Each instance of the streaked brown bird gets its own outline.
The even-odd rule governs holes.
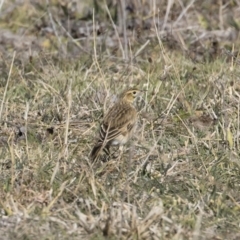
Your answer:
[[[133,103],[135,99],[139,94],[140,90],[133,88],[125,91],[119,96],[119,100],[111,107],[105,116],[100,126],[99,137],[97,142],[93,148],[90,155],[91,158],[94,162],[98,158],[102,150],[108,155],[110,155],[110,146],[114,145],[118,145],[122,146],[124,144],[130,139],[133,134],[136,127],[137,121],[137,117],[138,115]]]

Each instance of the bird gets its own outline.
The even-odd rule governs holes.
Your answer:
[[[137,124],[138,114],[136,109],[133,105],[134,101],[141,91],[136,88],[132,88],[124,91],[120,94],[118,100],[109,110],[104,117],[102,122],[100,126],[99,135],[97,141],[92,150],[90,154],[90,158],[94,161],[98,158],[102,150],[109,156],[110,154],[110,146],[117,145],[121,147],[131,138],[136,128]]]

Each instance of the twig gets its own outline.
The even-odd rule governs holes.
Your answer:
[[[124,60],[128,60],[129,59],[128,54],[128,41],[127,36],[126,21],[126,9],[125,11],[126,7],[125,0],[121,0],[120,2],[121,2],[122,11],[123,21],[123,28],[124,44],[124,51],[125,53],[123,57],[124,57]]]
[[[171,8],[174,2],[173,0],[168,0],[167,8],[166,13],[164,18],[164,22],[162,28],[162,30],[164,30],[167,22],[170,11]],[[156,4],[154,4],[154,11],[156,7]],[[155,14],[154,15],[155,17]]]
[[[12,71],[14,61],[16,54],[16,52],[14,51],[12,60],[9,72],[7,81],[4,92],[2,101],[0,111],[0,122],[2,118],[2,115],[3,107],[6,96],[7,91],[10,79],[10,78]]]
[[[88,51],[82,47],[80,43],[72,37],[70,33],[65,29],[59,20],[56,20],[56,21],[58,24],[66,34],[77,47],[77,48],[90,55],[89,51]]]
[[[50,9],[50,7],[49,0],[46,0],[47,7],[47,11],[49,16],[50,22],[51,22],[54,33],[57,38],[58,42],[58,47],[62,49],[62,50],[65,55],[66,51],[63,49],[63,45],[60,38],[56,28],[56,26],[53,19]]]
[[[5,0],[1,0],[0,3],[0,11],[1,11],[4,1]]]
[[[120,37],[117,30],[116,26],[113,21],[112,17],[108,8],[107,4],[105,4],[105,7],[110,20],[117,36],[117,38],[119,42],[119,46],[122,52],[123,59],[126,59],[125,53],[121,42]]]
[[[177,19],[173,24],[174,27],[181,19],[186,13],[190,7],[194,4],[195,0],[192,0],[188,5],[181,13]]]

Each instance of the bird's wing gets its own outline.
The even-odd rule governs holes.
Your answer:
[[[105,141],[106,143],[114,139],[120,135],[123,134],[123,135],[132,130],[134,126],[136,121],[137,113],[135,109],[131,106],[126,107],[126,106],[123,108],[119,107],[118,109],[115,105],[115,108],[110,110],[104,119],[100,129],[100,138],[102,142]]]

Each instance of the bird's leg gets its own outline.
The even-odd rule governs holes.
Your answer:
[[[108,143],[104,148],[103,150],[106,155],[106,160],[108,161],[110,157],[111,153],[110,152],[110,146]]]
[[[119,147],[119,153],[117,159],[121,159],[123,154],[123,149],[124,147],[125,146],[121,145]]]

